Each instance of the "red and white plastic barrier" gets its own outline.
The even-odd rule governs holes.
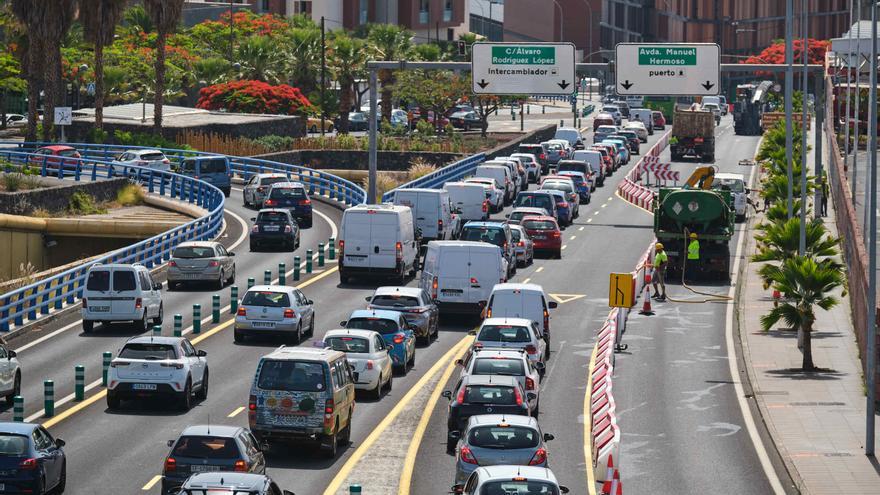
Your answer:
[[[654,201],[656,194],[653,190],[638,183],[649,164],[653,164],[657,162],[660,154],[668,146],[670,131],[668,131],[642,156],[633,168],[618,185],[617,189],[618,193],[624,200],[649,211],[653,211]]]

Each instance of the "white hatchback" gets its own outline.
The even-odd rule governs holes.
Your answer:
[[[549,356],[547,344],[542,337],[540,328],[534,321],[523,318],[490,318],[485,319],[479,329],[475,332],[476,338],[473,344],[473,348],[489,348],[524,349],[532,363],[544,363]]]
[[[7,404],[13,404],[13,399],[16,395],[20,395],[21,383],[21,375],[20,364],[17,359],[16,352],[8,348],[6,341],[0,336],[0,395],[5,396]]]
[[[391,390],[393,378],[392,360],[389,354],[391,345],[385,343],[382,336],[377,332],[369,330],[351,329],[337,329],[326,332],[323,338],[324,345],[332,349],[346,354],[346,358],[352,369],[356,390],[369,390],[369,396],[377,400],[381,398],[383,389]]]
[[[124,152],[117,156],[112,162],[116,164],[137,166],[149,168],[169,172],[171,169],[171,163],[161,150],[155,149],[132,149]]]
[[[293,344],[299,344],[305,335],[311,336],[314,332],[315,316],[313,301],[309,299],[297,288],[284,285],[259,285],[251,287],[244,295],[237,310],[234,326],[234,342],[239,343],[249,336],[281,336]]]

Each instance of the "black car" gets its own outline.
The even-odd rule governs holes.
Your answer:
[[[455,431],[464,431],[471,416],[487,414],[504,414],[532,416],[532,404],[536,403],[537,396],[533,393],[525,391],[516,377],[501,375],[467,375],[460,379],[454,390],[444,391],[442,395],[450,400],[447,421],[448,433]],[[447,435],[447,452],[453,452],[458,440],[452,435]]]
[[[549,173],[549,165],[546,152],[541,144],[520,144],[516,153],[521,153],[532,154],[536,157],[538,162],[541,167],[541,175]]]
[[[472,128],[482,128],[482,120],[474,111],[461,111],[452,114],[448,119],[454,128],[462,129],[468,131]]]
[[[63,493],[66,485],[66,457],[62,448],[65,444],[63,440],[53,438],[45,428],[38,424],[14,422],[1,422],[0,427],[0,488],[0,493],[31,493],[39,495],[50,493]]]
[[[256,218],[250,218],[254,223],[250,233],[250,250],[254,251],[267,246],[279,246],[291,252],[300,246],[300,228],[288,209],[273,208],[260,210]]]
[[[258,442],[249,430],[243,427],[219,425],[199,425],[187,427],[176,440],[168,440],[168,446],[172,448],[165,460],[162,476],[162,495],[177,494],[182,484],[193,474],[205,472],[228,471],[247,473],[265,474],[266,460]]]

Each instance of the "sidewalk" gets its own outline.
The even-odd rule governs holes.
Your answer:
[[[738,313],[739,326],[745,363],[760,412],[776,446],[798,488],[805,494],[880,494],[880,469],[876,461],[864,455],[866,401],[862,375],[852,323],[849,297],[838,297],[841,304],[829,311],[818,309],[812,343],[813,357],[816,366],[832,370],[824,373],[805,374],[798,371],[803,357],[797,346],[796,332],[775,328],[766,333],[761,330],[759,317],[771,310],[773,302],[769,290],[764,290],[757,270],[763,264],[747,262],[743,276]],[[824,222],[833,236],[838,234],[832,203]],[[745,255],[750,258],[756,251],[756,241],[750,235]],[[764,219],[760,213],[750,221],[752,226]],[[880,432],[880,416],[875,416],[875,423]]]

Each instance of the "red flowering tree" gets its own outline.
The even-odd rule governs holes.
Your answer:
[[[758,56],[751,56],[740,63],[748,64],[769,64],[778,65],[785,64],[785,41],[780,41],[765,48]],[[825,54],[830,47],[830,41],[824,40],[808,39],[807,49],[808,61],[809,64],[815,64],[824,65],[825,61]],[[802,38],[793,40],[794,64],[803,64],[803,55],[804,51]],[[774,74],[767,72],[759,71],[755,73],[760,77],[770,77]]]
[[[209,86],[200,90],[200,96],[196,107],[211,110],[224,110],[232,112],[280,114],[302,114],[312,105],[299,89],[283,84],[275,86],[261,81],[247,80],[240,80]]]

